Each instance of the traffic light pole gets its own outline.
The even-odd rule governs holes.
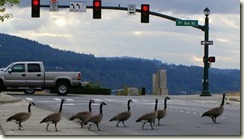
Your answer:
[[[208,72],[209,65],[208,60],[208,45],[210,44],[205,44],[204,49],[204,58],[203,56],[204,66],[202,86],[202,94],[201,92],[200,96],[211,96],[209,89]],[[191,26],[193,27],[201,30],[204,31],[205,35],[204,34],[204,39],[207,43],[209,40],[209,22],[208,13],[207,15],[205,14],[205,23],[204,27],[203,25]],[[152,15],[167,19],[172,21],[176,22],[176,20],[181,20],[181,19],[170,16],[155,12],[149,11],[149,14]],[[101,6],[101,9],[107,9],[118,10],[122,10],[127,11],[128,9],[128,7],[123,7],[117,6],[119,7],[107,6]],[[69,5],[58,5],[58,8],[69,8]],[[40,7],[44,7],[49,8],[49,5],[40,5]],[[92,9],[94,7],[92,6],[87,6],[86,8]],[[136,12],[141,12],[141,9],[136,9]],[[210,12],[208,8],[207,7],[204,11],[204,13],[206,9]]]
[[[209,53],[209,48],[208,44],[205,44],[204,47],[204,55],[203,59],[204,63],[204,72],[202,84],[203,84],[202,91],[201,95],[199,96],[211,96],[209,89],[208,71],[209,67],[208,59],[209,55],[208,57]],[[209,19],[207,14],[205,18],[204,34],[204,38],[205,42],[208,42],[209,40]]]

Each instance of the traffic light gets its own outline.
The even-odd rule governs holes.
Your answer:
[[[101,0],[94,0],[93,3],[93,19],[101,19],[101,3],[102,5]]]
[[[32,0],[32,10],[31,17],[34,17],[39,18],[40,16],[40,0]]]
[[[210,62],[215,62],[215,57],[211,56],[213,57],[209,57],[208,60]]]
[[[149,10],[150,12],[149,4],[142,4],[141,7],[141,23],[149,23]]]

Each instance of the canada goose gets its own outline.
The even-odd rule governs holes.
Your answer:
[[[81,122],[80,121],[81,127],[82,129],[84,124],[92,115],[92,112],[91,103],[96,103],[92,100],[90,100],[89,103],[89,111],[80,112],[76,114],[69,119],[70,121],[75,119],[79,119]]]
[[[225,97],[225,93],[224,93],[222,98],[222,102],[220,106],[218,107],[213,108],[209,110],[202,114],[202,117],[207,116],[211,118],[212,118],[212,120],[215,124],[216,122],[216,118],[222,114],[224,110],[224,103]]]
[[[118,121],[118,124],[117,122],[116,127],[118,127],[119,123],[122,122],[125,128],[124,120],[125,121],[129,119],[131,115],[130,106],[130,102],[133,102],[130,98],[127,103],[128,111],[122,112],[118,114],[111,119],[109,120],[112,121]]]
[[[11,116],[5,121],[8,122],[12,120],[14,120],[17,122],[15,123],[19,125],[19,129],[20,131],[22,127],[23,128],[21,124],[23,122],[29,119],[31,115],[31,105],[36,105],[32,102],[30,102],[28,106],[28,112],[21,112],[17,113],[12,116]]]
[[[162,110],[158,110],[158,114],[157,117],[158,121],[158,125],[160,125],[160,119],[164,118],[167,112],[167,100],[171,98],[167,97],[165,97],[164,104],[164,109]]]
[[[153,128],[152,123],[154,122],[157,117],[158,113],[157,115],[158,111],[157,110],[158,99],[156,99],[155,104],[155,110],[153,112],[147,113],[143,115],[135,121],[138,122],[143,122],[143,124],[142,128],[144,129],[144,126],[146,122],[149,122],[152,130]]]
[[[106,103],[102,102],[101,101],[100,108],[100,114],[91,116],[90,119],[85,122],[85,126],[86,124],[90,124],[90,125],[88,129],[89,131],[90,129],[90,128],[92,124],[96,124],[97,127],[100,132],[99,124],[103,118],[103,113],[102,109],[103,105],[108,105]]]
[[[44,118],[40,123],[40,124],[43,123],[47,123],[46,131],[47,130],[48,132],[48,128],[49,124],[54,124],[55,126],[56,131],[58,131],[57,128],[57,124],[61,119],[61,115],[63,104],[65,101],[65,99],[62,99],[61,101],[60,108],[58,113],[53,113]]]

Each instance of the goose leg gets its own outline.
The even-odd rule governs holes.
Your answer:
[[[126,127],[124,123],[124,121],[122,121],[122,122],[124,126],[125,127]]]
[[[213,122],[215,123],[214,117],[211,117]]]
[[[48,128],[49,124],[47,124],[46,129],[48,132]]]
[[[20,122],[18,123],[19,127],[19,130],[21,130],[20,126],[21,128],[22,126]]]
[[[215,124],[218,123],[216,121],[216,117],[214,117],[215,122],[214,120]]]
[[[99,131],[100,131],[100,129],[98,123],[96,124]]]
[[[150,122],[151,129],[153,129],[152,122]]]
[[[57,123],[55,123],[55,125],[56,133],[58,131],[57,128]]]
[[[88,128],[89,132],[90,130],[90,128],[92,124],[90,124]]]
[[[84,122],[82,121],[78,121],[76,122],[80,123],[81,127],[82,128],[83,128]]]
[[[84,122],[82,120],[81,124],[81,128],[83,128]]]
[[[142,128],[144,129],[145,122],[144,121]]]
[[[117,122],[116,126],[117,128],[120,122],[119,120],[118,123]]]

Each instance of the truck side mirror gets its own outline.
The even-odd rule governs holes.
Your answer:
[[[11,73],[12,71],[12,69],[8,69],[8,73]]]

